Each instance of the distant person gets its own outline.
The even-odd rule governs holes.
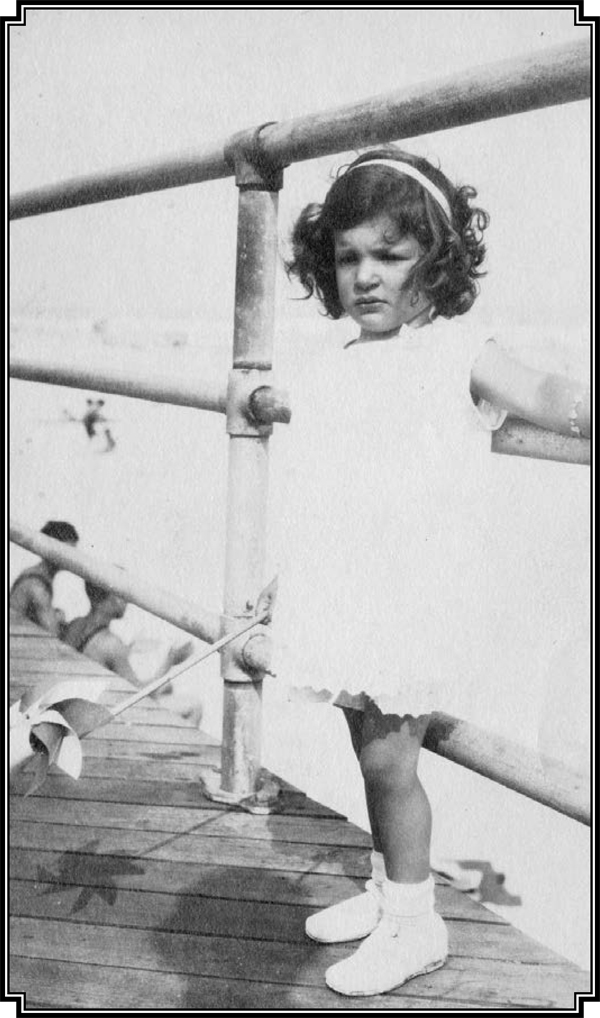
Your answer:
[[[101,451],[106,452],[111,452],[116,446],[116,442],[109,428],[107,426],[104,432],[106,443],[105,448]]]
[[[93,400],[89,398],[86,400],[87,408],[81,419],[88,436],[91,440],[97,433],[97,425],[106,421],[102,411],[105,402],[102,398]]]
[[[53,581],[60,567],[42,558],[39,563],[22,572],[14,582],[10,591],[10,607],[55,636],[60,636],[65,623],[64,614],[53,606]],[[42,529],[40,533],[75,547],[80,537],[75,528],[70,523],[63,521],[48,521]]]
[[[74,619],[66,626],[63,638],[70,646],[139,687],[145,685],[167,674],[170,669],[188,658],[192,651],[192,644],[189,640],[180,645],[170,647],[165,657],[156,668],[155,674],[148,679],[142,680],[134,670],[129,660],[130,647],[110,630],[110,623],[114,620],[122,618],[127,606],[126,600],[108,589],[87,581],[84,586],[90,602],[90,610],[88,615]]]

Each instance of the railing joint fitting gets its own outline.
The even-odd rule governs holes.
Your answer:
[[[269,121],[251,129],[239,132],[233,136],[225,146],[224,151],[225,162],[235,171],[235,181],[238,188],[245,190],[262,190],[276,192],[283,188],[283,171],[286,166],[275,162],[266,155],[262,142],[261,134],[264,129],[276,123],[276,121]]]
[[[261,381],[265,374],[255,369],[246,369],[234,368],[229,375],[227,394],[227,433],[231,436],[266,437],[272,434],[273,427],[272,423],[262,423],[253,416],[250,405],[250,397],[258,387],[257,382]]]

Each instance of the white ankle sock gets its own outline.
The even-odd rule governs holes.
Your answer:
[[[408,918],[431,914],[434,910],[434,879],[430,875],[425,881],[417,883],[402,883],[385,880],[382,890],[384,902],[384,913],[395,918]]]
[[[370,857],[371,861],[371,878],[377,887],[381,889],[386,878],[386,872],[385,868],[384,857],[382,853],[373,850]]]

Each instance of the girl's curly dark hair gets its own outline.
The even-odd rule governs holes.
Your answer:
[[[310,204],[301,213],[292,231],[293,256],[286,264],[288,275],[296,275],[310,296],[316,294],[329,318],[338,319],[345,313],[338,296],[335,265],[334,231],[351,229],[366,220],[387,212],[397,225],[401,235],[411,234],[419,241],[424,253],[414,268],[408,283],[430,300],[437,315],[448,318],[463,314],[470,309],[479,291],[476,279],[486,273],[478,270],[486,254],[482,236],[489,223],[489,216],[484,210],[470,204],[477,192],[470,186],[454,187],[442,172],[423,158],[411,155],[393,145],[361,155],[333,183],[322,205]],[[361,164],[377,158],[398,160],[409,163],[432,181],[447,197],[451,212],[451,221],[432,195],[411,177],[398,174],[393,168],[370,164],[359,170]]]

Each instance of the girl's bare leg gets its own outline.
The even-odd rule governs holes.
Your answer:
[[[418,758],[428,722],[428,716],[417,718],[383,714],[376,708],[362,711],[345,708],[344,712],[349,728],[353,746],[362,770],[374,850],[384,854],[388,879],[400,882],[418,882],[427,878],[430,871],[431,811],[428,799],[417,775]]]
[[[404,883],[417,883],[427,879],[430,872],[431,810],[428,800],[417,774],[417,766],[419,754],[428,723],[428,717],[413,718],[382,714],[378,709],[365,712],[362,728],[362,746],[359,759],[364,779],[368,806],[372,827],[384,856],[388,880]]]
[[[430,871],[429,850],[431,831],[431,813],[429,803],[417,775],[417,761],[429,718],[391,715],[384,715],[372,702],[365,712],[361,728],[361,745],[359,757],[371,816],[381,844],[386,875],[378,889],[380,919],[355,953],[326,970],[327,986],[339,993],[350,996],[369,996],[389,991],[417,975],[430,972],[444,964],[448,950],[447,930],[441,916],[435,911],[434,884]]]
[[[349,728],[353,749],[360,764],[363,743],[363,728],[365,715],[364,711],[348,708],[343,708],[344,715]],[[382,853],[383,851],[377,823],[377,817],[372,797],[369,796],[368,791],[365,784],[365,791],[367,807],[372,836],[374,851]]]

